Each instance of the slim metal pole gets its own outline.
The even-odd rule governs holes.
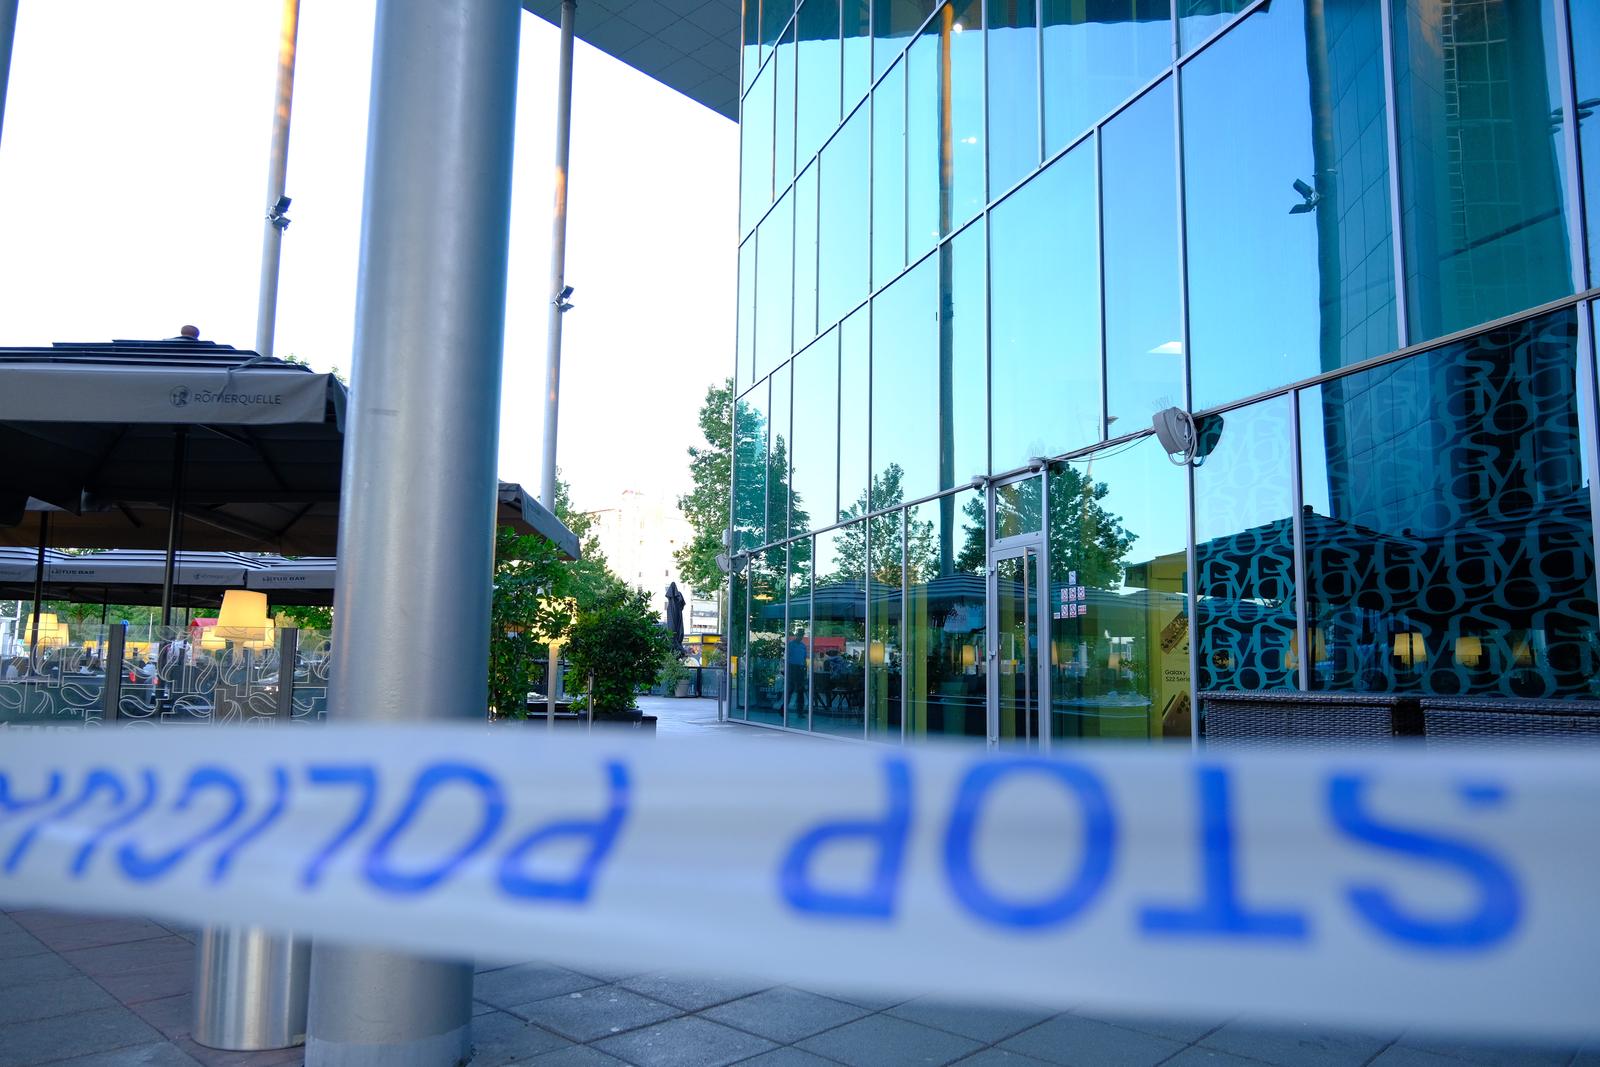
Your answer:
[[[175,431],[171,474],[172,482],[172,494],[169,512],[169,527],[166,545],[161,607],[161,622],[164,628],[171,625],[176,558],[181,530],[183,503],[183,484],[186,461],[188,428],[180,425]]]
[[[13,45],[15,28],[20,0],[0,0],[0,130],[3,130],[6,96]]]
[[[36,661],[45,567],[45,557],[49,526],[49,513],[41,510],[39,540],[36,561],[36,569],[33,596],[33,609],[29,642],[29,673],[33,672],[33,665]]]
[[[561,11],[556,117],[554,189],[546,370],[547,390],[545,406],[541,503],[554,514],[556,507],[556,471],[562,329],[562,316],[568,308],[564,270],[566,242],[573,44],[576,0],[563,0]]]
[[[486,720],[498,432],[521,6],[509,0],[381,0],[377,7],[351,395],[344,455],[328,721],[386,723]],[[453,1067],[470,1056],[472,964],[318,943],[313,949],[306,1061],[308,1067]],[[395,625],[405,619],[428,619],[428,625]]]
[[[299,0],[283,0],[278,64],[267,191],[267,211],[264,230],[255,349],[261,355],[269,356],[273,354],[282,239],[289,222],[279,204],[285,190],[298,27]]]

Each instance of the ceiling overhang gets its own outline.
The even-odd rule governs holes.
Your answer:
[[[579,0],[576,9],[576,37],[731,120],[738,121],[741,0]],[[525,9],[559,26],[561,0],[522,0]]]

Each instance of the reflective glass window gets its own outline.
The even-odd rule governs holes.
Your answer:
[[[730,715],[737,719],[745,719],[747,706],[744,682],[747,675],[748,658],[746,654],[749,618],[748,613],[748,583],[746,574],[742,571],[730,577],[729,611],[731,640],[729,668]]]
[[[775,98],[774,139],[774,174],[776,187],[781,190],[790,183],[795,173],[796,101],[796,79],[797,73],[795,27],[792,23],[782,38],[774,54]]]
[[[1169,65],[1172,57],[1171,0],[1042,0],[1042,45],[1046,154],[1065,146]]]
[[[1041,532],[1043,517],[1043,493],[1042,480],[1037,476],[1030,476],[995,486],[994,536],[996,540]]]
[[[1578,0],[1569,5],[1578,106],[1579,136],[1585,197],[1590,286],[1600,285],[1600,4]]]
[[[1552,0],[1508,0],[1468,5],[1462,10],[1414,0],[1396,4],[1394,22],[1402,203],[1411,343],[1416,343],[1541,304],[1572,291],[1564,201],[1564,158]]]
[[[791,375],[792,363],[785,363],[770,378],[769,438],[767,466],[767,504],[766,541],[773,542],[787,538],[791,532],[789,524],[789,458]]]
[[[788,544],[787,627],[784,650],[785,693],[784,700],[784,724],[794,729],[809,729],[809,723],[812,659],[811,648],[810,602],[812,587],[811,539],[803,538]]]
[[[1293,550],[1293,487],[1291,398],[1282,396],[1201,420],[1202,448],[1210,450],[1194,473],[1197,613],[1199,692],[1223,691],[1297,689],[1294,649],[1296,628]]]
[[[763,47],[763,55],[768,54],[776,45],[794,7],[793,0],[762,0],[761,25],[761,39]]]
[[[735,392],[741,391],[752,383],[755,340],[755,297],[756,236],[751,234],[740,247],[738,270],[738,329],[736,347]]]
[[[1180,256],[1176,198],[1174,103],[1169,79],[1121,112],[1101,129],[1102,205],[1107,407],[1110,436],[1147,428],[1154,411],[1185,404],[1180,298]]]
[[[821,158],[819,220],[819,326],[832,325],[867,295],[869,260],[868,140],[869,108],[861,106],[823,150]]]
[[[870,380],[868,308],[864,306],[844,321],[839,328],[840,358],[839,431],[839,517],[841,521],[867,513],[867,487],[870,473],[868,443],[869,437],[868,408]]]
[[[838,124],[840,116],[841,55],[840,32],[840,0],[805,0],[797,16],[797,98],[796,141],[797,163],[803,167],[813,157]]]
[[[987,320],[985,291],[986,245],[983,219],[979,219],[939,249],[939,363],[940,489],[950,489],[988,471],[988,439]]]
[[[1396,346],[1380,13],[1379,4],[1316,5],[1309,14],[1301,0],[1282,0],[1255,12],[1182,69],[1192,390],[1195,408],[1210,407],[1390,351]]]
[[[1187,53],[1235,18],[1253,0],[1177,0],[1179,23],[1180,43],[1183,51]]]
[[[858,737],[864,736],[865,672],[868,654],[865,629],[866,607],[866,523],[861,521],[814,537],[815,569],[813,602],[812,731]]]
[[[793,442],[791,452],[791,528],[795,533],[812,527],[832,525],[837,513],[838,446],[838,334],[834,329],[795,357],[793,375]]]
[[[759,68],[761,55],[760,38],[760,0],[742,0],[742,56],[741,60],[743,81],[743,87],[747,88],[756,75]]]
[[[757,252],[757,304],[755,350],[755,376],[759,378],[769,373],[790,354],[792,337],[793,277],[793,204],[790,194],[786,194],[759,225]]]
[[[991,211],[990,303],[991,325],[991,462],[997,472],[1024,466],[1035,457],[1057,455],[1091,443],[1100,438],[1101,412],[1099,296],[1094,145],[1085,143],[1060,159]]]
[[[755,226],[772,202],[773,190],[773,131],[774,81],[771,68],[763,70],[743,101],[741,112],[741,131],[740,233],[747,233]]]
[[[988,183],[991,195],[998,195],[1024,177],[1040,163],[1038,56],[1038,27],[1034,0],[991,0],[987,10],[987,41]]]
[[[1182,468],[1171,464],[1157,440],[1148,436],[1132,446],[1120,445],[1089,457],[1054,466],[1048,474],[1049,511],[1051,734],[1055,739],[1106,738],[1167,738],[1189,740],[1191,733],[1187,599],[1187,479]]]
[[[871,0],[841,0],[842,65],[843,109],[847,110],[854,106],[868,90],[872,81],[872,45],[870,33]]]
[[[812,163],[797,180],[792,194],[794,205],[794,274],[793,349],[798,350],[810,342],[817,332],[818,235],[817,163]]]
[[[975,32],[981,24],[981,4],[976,0],[943,5],[908,53],[907,148],[908,249],[913,260],[940,238],[960,226],[984,207],[983,104],[984,95],[983,34]]]
[[[905,667],[907,674],[907,735],[913,739],[934,734],[986,738],[986,538],[983,493],[969,490],[907,508]]]
[[[869,739],[897,742],[901,739],[903,658],[901,644],[902,588],[902,510],[869,519],[869,568],[867,670],[868,674],[866,732]]]
[[[938,491],[939,425],[939,333],[938,310],[939,256],[929,256],[876,297],[872,305],[871,449],[873,469],[873,508],[881,508]]]
[[[1579,375],[1590,375],[1587,353],[1580,357],[1575,311],[1564,310],[1306,390],[1301,395],[1302,467],[1304,471],[1306,595],[1313,686],[1330,690],[1600,699],[1594,543],[1586,460],[1593,446]]]
[[[746,685],[747,715],[748,721],[783,725],[784,687],[785,681],[784,662],[787,553],[783,545],[753,554],[750,561],[750,628],[748,654],[749,665]]]
[[[935,0],[874,0],[874,76],[881,75],[894,61],[905,46],[908,38],[917,32],[934,9]]]
[[[768,383],[763,381],[737,401],[735,410],[734,471],[734,523],[737,548],[747,550],[766,543],[766,521],[767,415]]]
[[[905,63],[897,63],[878,84],[872,93],[872,183],[873,189],[872,242],[872,287],[877,289],[895,277],[906,265],[905,169]]]

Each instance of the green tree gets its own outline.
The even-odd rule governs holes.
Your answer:
[[[673,654],[671,637],[662,626],[660,617],[652,608],[650,595],[641,589],[616,588],[579,612],[571,630],[566,654],[596,713],[621,712],[634,708],[637,691],[652,684]]]
[[[1138,536],[1124,529],[1120,517],[1109,512],[1101,503],[1109,494],[1108,483],[1092,481],[1087,472],[1072,464],[1053,466],[1048,478],[1049,536],[1051,580],[1064,584],[1070,572],[1076,571],[1078,585],[1114,591],[1121,588],[1124,578],[1124,560]]]
[[[299,629],[326,632],[332,628],[332,607],[305,605],[282,605],[273,609],[274,616],[287,619],[290,624]]]
[[[692,490],[678,499],[679,509],[691,525],[693,537],[673,553],[681,576],[698,597],[711,597],[722,584],[723,577],[715,562],[716,555],[723,551],[723,533],[728,527],[732,473],[733,431],[731,413],[733,382],[731,378],[709,387],[698,416],[698,422],[705,444],[689,448]]]

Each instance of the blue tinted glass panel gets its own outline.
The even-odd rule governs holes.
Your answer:
[[[1280,0],[1250,16],[1182,69],[1193,402],[1198,409],[1213,406],[1390,351],[1396,344],[1380,18],[1377,4],[1318,5],[1321,16],[1309,15],[1300,0]]]
[[[997,472],[1021,467],[1036,457],[1057,455],[1099,440],[1101,425],[1100,336],[1094,145],[1086,143],[1063,157],[995,208],[991,214],[990,298],[992,359],[991,404],[992,467]]]
[[[1125,0],[1043,0],[1043,57],[1044,111],[1047,153],[1055,152],[1073,140],[1169,65],[1172,55],[1170,2]]]
[[[869,242],[868,157],[869,109],[864,105],[851,117],[824,150],[821,157],[819,259],[819,326],[830,326],[866,297],[870,258]]]
[[[792,201],[787,194],[760,224],[757,235],[757,298],[755,374],[758,378],[769,373],[790,354],[792,328],[793,276],[793,222]]]
[[[794,8],[793,0],[762,0],[761,25],[761,41],[764,47],[764,55],[775,46]]]
[[[1576,72],[1580,145],[1585,196],[1590,286],[1600,285],[1600,4],[1580,0],[1569,5],[1572,33],[1572,50]]]
[[[729,670],[730,714],[733,718],[742,719],[746,718],[746,706],[744,681],[749,671],[744,669],[747,664],[748,630],[748,582],[745,572],[731,575],[728,614],[731,639]]]
[[[940,195],[942,135],[941,88],[941,41],[938,29],[949,9],[946,5],[908,51],[904,65],[907,72],[906,142],[907,154],[907,242],[909,259],[914,260],[930,249],[940,235]]]
[[[885,284],[903,269],[906,263],[905,244],[905,63],[899,63],[879,82],[872,95],[873,158],[872,171],[873,199],[872,235],[872,283],[874,290]]]
[[[980,32],[981,5],[974,0],[940,8],[908,53],[907,116],[908,258],[915,259],[933,245],[937,238],[962,225],[984,206],[983,126],[983,40]]]
[[[872,43],[870,33],[871,0],[842,0],[842,56],[843,110],[848,111],[866,94],[872,81]]]
[[[998,195],[1024,177],[1040,163],[1038,58],[1039,34],[1034,3],[998,2],[989,4],[987,42],[988,171],[990,195]]]
[[[793,348],[798,349],[810,342],[817,332],[818,217],[817,184],[818,165],[813,163],[798,178],[793,192],[794,204],[794,299]]]
[[[813,157],[838,124],[840,116],[840,79],[841,75],[840,12],[839,0],[806,0],[798,15],[798,50],[796,151],[798,165],[803,166]]]
[[[1510,0],[1468,5],[1459,18],[1447,17],[1446,8],[1421,1],[1395,5],[1396,91],[1401,134],[1400,173],[1412,344],[1541,304],[1573,291],[1563,194],[1563,128],[1551,118],[1562,106],[1556,83],[1554,16],[1549,0]]]
[[[905,46],[908,39],[919,30],[934,8],[934,0],[874,0],[874,75],[881,75],[894,61]]]
[[[1173,95],[1169,79],[1117,115],[1101,132],[1107,400],[1111,436],[1148,428],[1153,412],[1172,406],[1184,406],[1184,365],[1179,291],[1180,263]]]
[[[753,381],[753,366],[755,342],[755,289],[756,235],[750,235],[739,249],[738,302],[738,328],[736,348],[735,393],[742,391]]]
[[[760,0],[742,0],[741,33],[742,50],[741,55],[742,79],[742,88],[747,88],[756,75],[760,60],[759,24]]]
[[[749,672],[746,683],[747,717],[749,721],[777,725],[783,724],[784,682],[784,645],[787,573],[787,551],[781,546],[753,554],[749,564],[750,600],[749,646],[748,650]]]
[[[1202,438],[1210,452],[1195,470],[1196,608],[1199,677],[1197,687],[1202,695],[1208,691],[1297,689],[1294,649],[1296,627],[1293,550],[1293,486],[1291,397],[1282,396],[1202,420]]]
[[[1314,686],[1333,690],[1593,699],[1600,696],[1593,533],[1585,459],[1593,445],[1579,376],[1591,374],[1586,354],[1580,357],[1575,312],[1563,310],[1302,392],[1302,463],[1305,481],[1306,594]]]
[[[815,564],[813,612],[813,684],[812,731],[864,737],[865,671],[868,651],[866,643],[866,523],[862,521],[814,537]]]
[[[778,45],[774,58],[775,72],[774,170],[776,188],[781,189],[790,183],[795,173],[796,100],[795,91],[797,70],[795,32],[792,24]]]
[[[836,330],[828,333],[794,359],[793,442],[791,452],[791,521],[794,532],[801,532],[813,526],[831,526],[837,512],[838,445],[838,343]]]
[[[988,473],[988,405],[985,288],[986,247],[984,225],[981,218],[940,248],[938,255],[940,296],[939,373],[939,410],[941,471],[940,489],[968,483],[974,475]]]
[[[874,299],[872,306],[872,346],[871,441],[873,472],[873,509],[883,508],[938,491],[939,419],[939,256],[929,256]]]
[[[811,648],[810,602],[812,590],[812,559],[810,538],[803,538],[790,543],[788,550],[787,625],[784,653],[785,694],[784,701],[784,724],[795,729],[809,729]]]
[[[763,381],[737,401],[735,415],[734,470],[734,521],[736,545],[739,550],[747,550],[765,543],[766,518],[767,418],[768,382]]]
[[[1049,511],[1051,732],[1053,738],[1175,739],[1187,742],[1191,735],[1187,601],[1187,478],[1182,468],[1171,464],[1156,440],[1148,436],[1134,446],[1118,445],[1100,454],[1053,467],[1048,476]]]
[[[868,598],[867,699],[866,733],[869,740],[897,742],[901,739],[903,658],[901,645],[902,591],[902,510],[868,520],[870,556]]]
[[[1235,18],[1241,10],[1249,6],[1251,0],[1177,0],[1179,19],[1180,42],[1183,51],[1187,53]]]
[[[743,101],[741,115],[740,233],[745,235],[754,227],[771,203],[773,192],[773,76],[769,67],[762,72]]]
[[[789,464],[791,373],[792,363],[786,363],[772,375],[770,389],[769,439],[767,465],[767,541],[772,542],[787,538],[791,532],[788,520],[789,494]]]
[[[869,467],[869,443],[868,406],[870,379],[869,344],[869,308],[862,307],[842,323],[839,329],[840,351],[839,520],[844,520],[866,514]]]
[[[913,738],[944,735],[982,738],[987,736],[986,701],[986,542],[983,498],[981,492],[964,491],[906,509],[906,575],[908,590],[906,609],[907,734]]]

